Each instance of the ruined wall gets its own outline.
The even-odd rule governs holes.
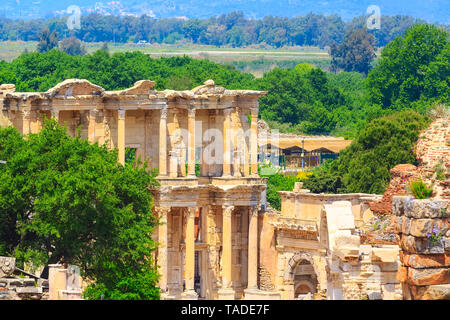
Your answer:
[[[449,205],[450,201],[436,199],[432,200],[428,199],[422,200],[398,196],[393,198],[393,212],[395,216],[395,230],[400,236],[400,244],[401,250],[400,254],[401,264],[398,274],[399,280],[402,284],[403,298],[407,300],[421,300],[450,299],[450,224],[448,219],[450,215]]]

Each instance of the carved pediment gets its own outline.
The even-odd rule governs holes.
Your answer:
[[[121,95],[133,95],[148,94],[152,91],[155,84],[155,82],[154,81],[146,80],[141,80],[136,82],[132,88],[126,89],[121,92]]]
[[[69,79],[60,83],[46,92],[46,94],[52,97],[61,96],[69,97],[73,96],[86,95],[102,95],[105,90],[101,87],[93,84],[87,80],[73,79]]]
[[[201,86],[199,86],[191,90],[194,94],[198,95],[207,94],[223,94],[226,90],[225,88],[218,86],[216,86],[213,80],[208,80]]]

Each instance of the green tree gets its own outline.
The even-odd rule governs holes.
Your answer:
[[[427,126],[429,120],[410,109],[400,112],[372,120],[360,131],[358,136],[349,147],[342,151],[339,158],[320,169],[306,183],[306,187],[312,190],[322,190],[326,192],[371,193],[382,194],[390,181],[390,171],[395,165],[405,163],[418,164],[411,149],[418,139],[419,132]]]
[[[82,44],[80,40],[74,37],[68,37],[70,38],[63,39],[60,44],[60,50],[71,55],[72,56],[82,56],[86,54],[86,50]],[[107,52],[108,51],[103,48],[105,48],[103,45],[102,50],[103,51]]]
[[[157,221],[151,210],[153,202],[148,188],[156,186],[155,173],[150,173],[145,170],[146,165],[134,167],[130,165],[123,166],[117,163],[117,150],[109,151],[106,146],[92,145],[83,139],[68,137],[65,128],[59,126],[53,121],[48,120],[40,133],[22,137],[14,127],[0,128],[0,159],[8,161],[0,169],[0,255],[16,256],[19,267],[26,262],[32,262],[35,267],[59,262],[80,266],[82,275],[93,282],[85,293],[85,298],[98,299],[101,295],[108,299],[159,299],[159,291],[156,286],[158,277],[151,254],[157,247],[151,236]]]
[[[372,34],[368,33],[366,29],[356,29],[354,30],[350,30],[345,36],[342,43],[338,45],[334,43],[330,49],[330,54],[332,57],[331,65],[333,70],[337,70],[341,69],[348,72],[356,71],[367,75],[369,71],[372,60],[375,58],[375,39]]]
[[[58,46],[58,37],[55,31],[54,31],[50,33],[50,30],[48,28],[44,28],[39,38],[39,42],[37,46],[37,51],[42,53],[45,52],[49,51],[54,48]]]
[[[433,102],[439,101],[443,103],[449,103],[450,54],[449,33],[442,29],[432,25],[416,25],[405,33],[404,37],[398,37],[384,48],[377,65],[369,74],[367,83],[372,103],[380,105],[384,109],[391,109],[398,110],[412,107],[421,112],[425,111],[423,107],[430,107]]]

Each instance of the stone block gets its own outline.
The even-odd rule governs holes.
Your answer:
[[[450,238],[446,237],[448,238],[446,238],[443,240],[444,248],[445,252],[450,252]]]
[[[408,236],[402,235],[400,242],[401,248],[406,251],[410,253],[431,254],[444,254],[444,248],[443,241],[435,246],[429,246],[429,241],[425,238],[417,238],[412,236]]]
[[[378,291],[370,290],[366,292],[367,295],[369,300],[382,300],[382,295],[381,291]]]
[[[401,260],[403,265],[417,269],[432,268],[439,268],[446,267],[450,266],[450,254],[409,254],[405,253],[401,255]]]
[[[401,232],[402,234],[409,235],[410,231],[410,220],[409,218],[404,216],[401,220]]]
[[[400,282],[407,282],[408,278],[408,267],[403,266],[399,266],[398,269],[397,276],[397,280]]]
[[[372,260],[375,261],[379,261],[389,263],[393,263],[397,261],[399,253],[399,249],[398,246],[394,246],[396,247],[391,247],[373,248],[372,251]]]
[[[16,288],[16,293],[19,294],[42,294],[42,287],[20,287]]]
[[[338,247],[355,247],[359,248],[360,244],[360,237],[355,235],[336,235],[335,240],[335,245]]]
[[[408,273],[408,282],[413,285],[419,286],[432,285],[442,284],[446,284],[450,283],[450,268],[421,269],[409,268]]]
[[[392,216],[391,219],[392,232],[396,233],[397,234],[402,233],[402,224],[404,217],[398,216]]]
[[[448,229],[444,221],[440,219],[412,219],[410,225],[410,227],[409,234],[416,237],[425,237],[433,231],[433,228],[437,228],[438,230],[444,234],[445,234]]]
[[[441,218],[448,217],[449,212],[448,211],[448,201],[442,200],[418,199],[412,200],[412,205],[407,207],[404,214],[408,217],[417,219],[430,218]]]
[[[405,197],[403,196],[393,196],[392,201],[392,213],[396,216],[400,216],[404,215],[404,203]]]
[[[397,262],[385,263],[380,263],[379,265],[382,271],[386,271],[388,272],[393,271],[397,271],[399,267],[399,263],[396,261]]]
[[[419,287],[413,287],[413,291],[412,289],[413,295],[415,300],[450,300],[450,284],[445,284],[441,285],[434,285]]]

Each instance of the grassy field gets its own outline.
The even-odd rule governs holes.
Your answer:
[[[243,48],[220,48],[212,46],[200,45],[182,45],[136,44],[131,43],[127,44],[108,44],[110,53],[132,51],[140,51],[148,54],[154,57],[182,55],[187,55],[197,59],[207,59],[219,63],[232,65],[242,71],[251,73],[260,78],[264,73],[278,66],[279,67],[291,68],[300,63],[305,62],[313,64],[324,69],[328,69],[331,59],[327,52],[314,47],[291,47],[278,49],[261,47]],[[8,41],[6,42],[0,42],[0,60],[11,61],[17,57],[26,50],[30,52],[36,50],[37,42]],[[101,48],[102,43],[84,43],[89,54]]]

